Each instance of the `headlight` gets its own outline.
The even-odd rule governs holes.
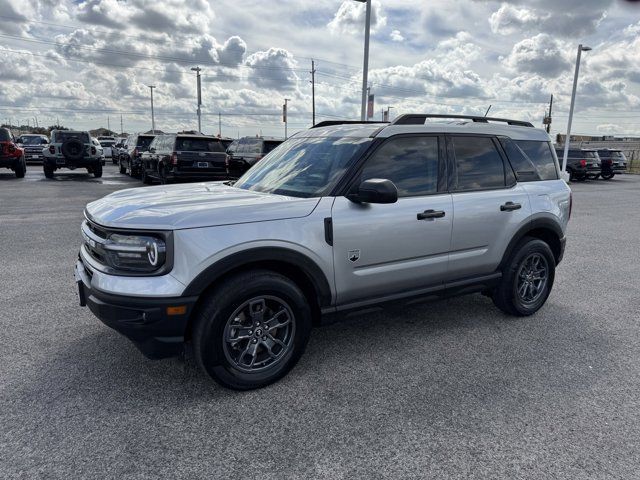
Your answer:
[[[135,275],[156,274],[166,273],[171,267],[171,235],[167,232],[154,232],[126,233],[111,230],[86,221],[82,225],[82,231],[85,247],[90,256],[101,265],[99,269],[107,273],[118,273]]]
[[[165,242],[161,239],[153,236],[127,235],[113,233],[108,236],[107,240],[103,245],[107,259],[107,263],[115,269],[122,270],[145,272],[152,272],[164,265],[166,257],[166,247]]]

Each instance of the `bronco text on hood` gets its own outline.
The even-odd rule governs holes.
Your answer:
[[[457,116],[454,124],[425,121],[442,116],[414,114],[400,116],[391,124],[325,122],[296,135],[273,150],[233,184],[220,182],[139,188],[119,191],[87,205],[81,230],[82,242],[75,271],[80,300],[104,323],[128,337],[149,358],[161,358],[181,353],[186,343],[192,343],[194,355],[201,368],[223,386],[242,390],[258,388],[277,381],[293,368],[304,351],[313,325],[324,315],[422,297],[480,292],[491,297],[498,309],[515,316],[532,315],[543,306],[552,289],[556,267],[563,257],[572,192],[560,176],[557,157],[547,133],[524,121]]]

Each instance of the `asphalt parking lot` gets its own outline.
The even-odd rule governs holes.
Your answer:
[[[476,295],[354,316],[314,329],[309,346],[299,365],[283,381],[262,390],[242,393],[222,389],[200,372],[191,359],[146,360],[128,340],[101,324],[86,308],[79,307],[72,271],[79,244],[79,228],[85,203],[113,191],[141,184],[119,174],[109,163],[101,180],[79,172],[56,172],[55,180],[45,180],[40,167],[30,165],[26,178],[18,181],[8,170],[0,170],[0,380],[0,478],[333,478],[639,478],[640,461],[640,176],[620,176],[612,180],[573,184],[574,206],[564,262],[558,268],[554,290],[545,307],[534,317],[519,320],[502,315],[484,296]]]

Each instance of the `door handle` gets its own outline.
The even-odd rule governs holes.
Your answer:
[[[521,208],[521,204],[509,201],[504,204],[500,206],[500,210],[503,211],[512,211],[517,210]]]
[[[420,213],[417,214],[417,220],[422,220],[436,218],[441,218],[445,216],[445,212],[443,211],[438,211],[431,209],[429,210],[425,210],[424,212]]]

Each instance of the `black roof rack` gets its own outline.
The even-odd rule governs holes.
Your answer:
[[[423,125],[428,118],[455,119],[473,120],[471,121],[481,123],[496,122],[503,122],[515,126],[534,127],[530,122],[500,118],[477,116],[460,115],[438,114],[404,114],[397,117],[392,123],[392,125]]]
[[[387,122],[375,122],[367,121],[345,120],[327,120],[315,124],[310,128],[316,128],[323,127],[340,125],[349,124],[372,124],[389,123]]]

